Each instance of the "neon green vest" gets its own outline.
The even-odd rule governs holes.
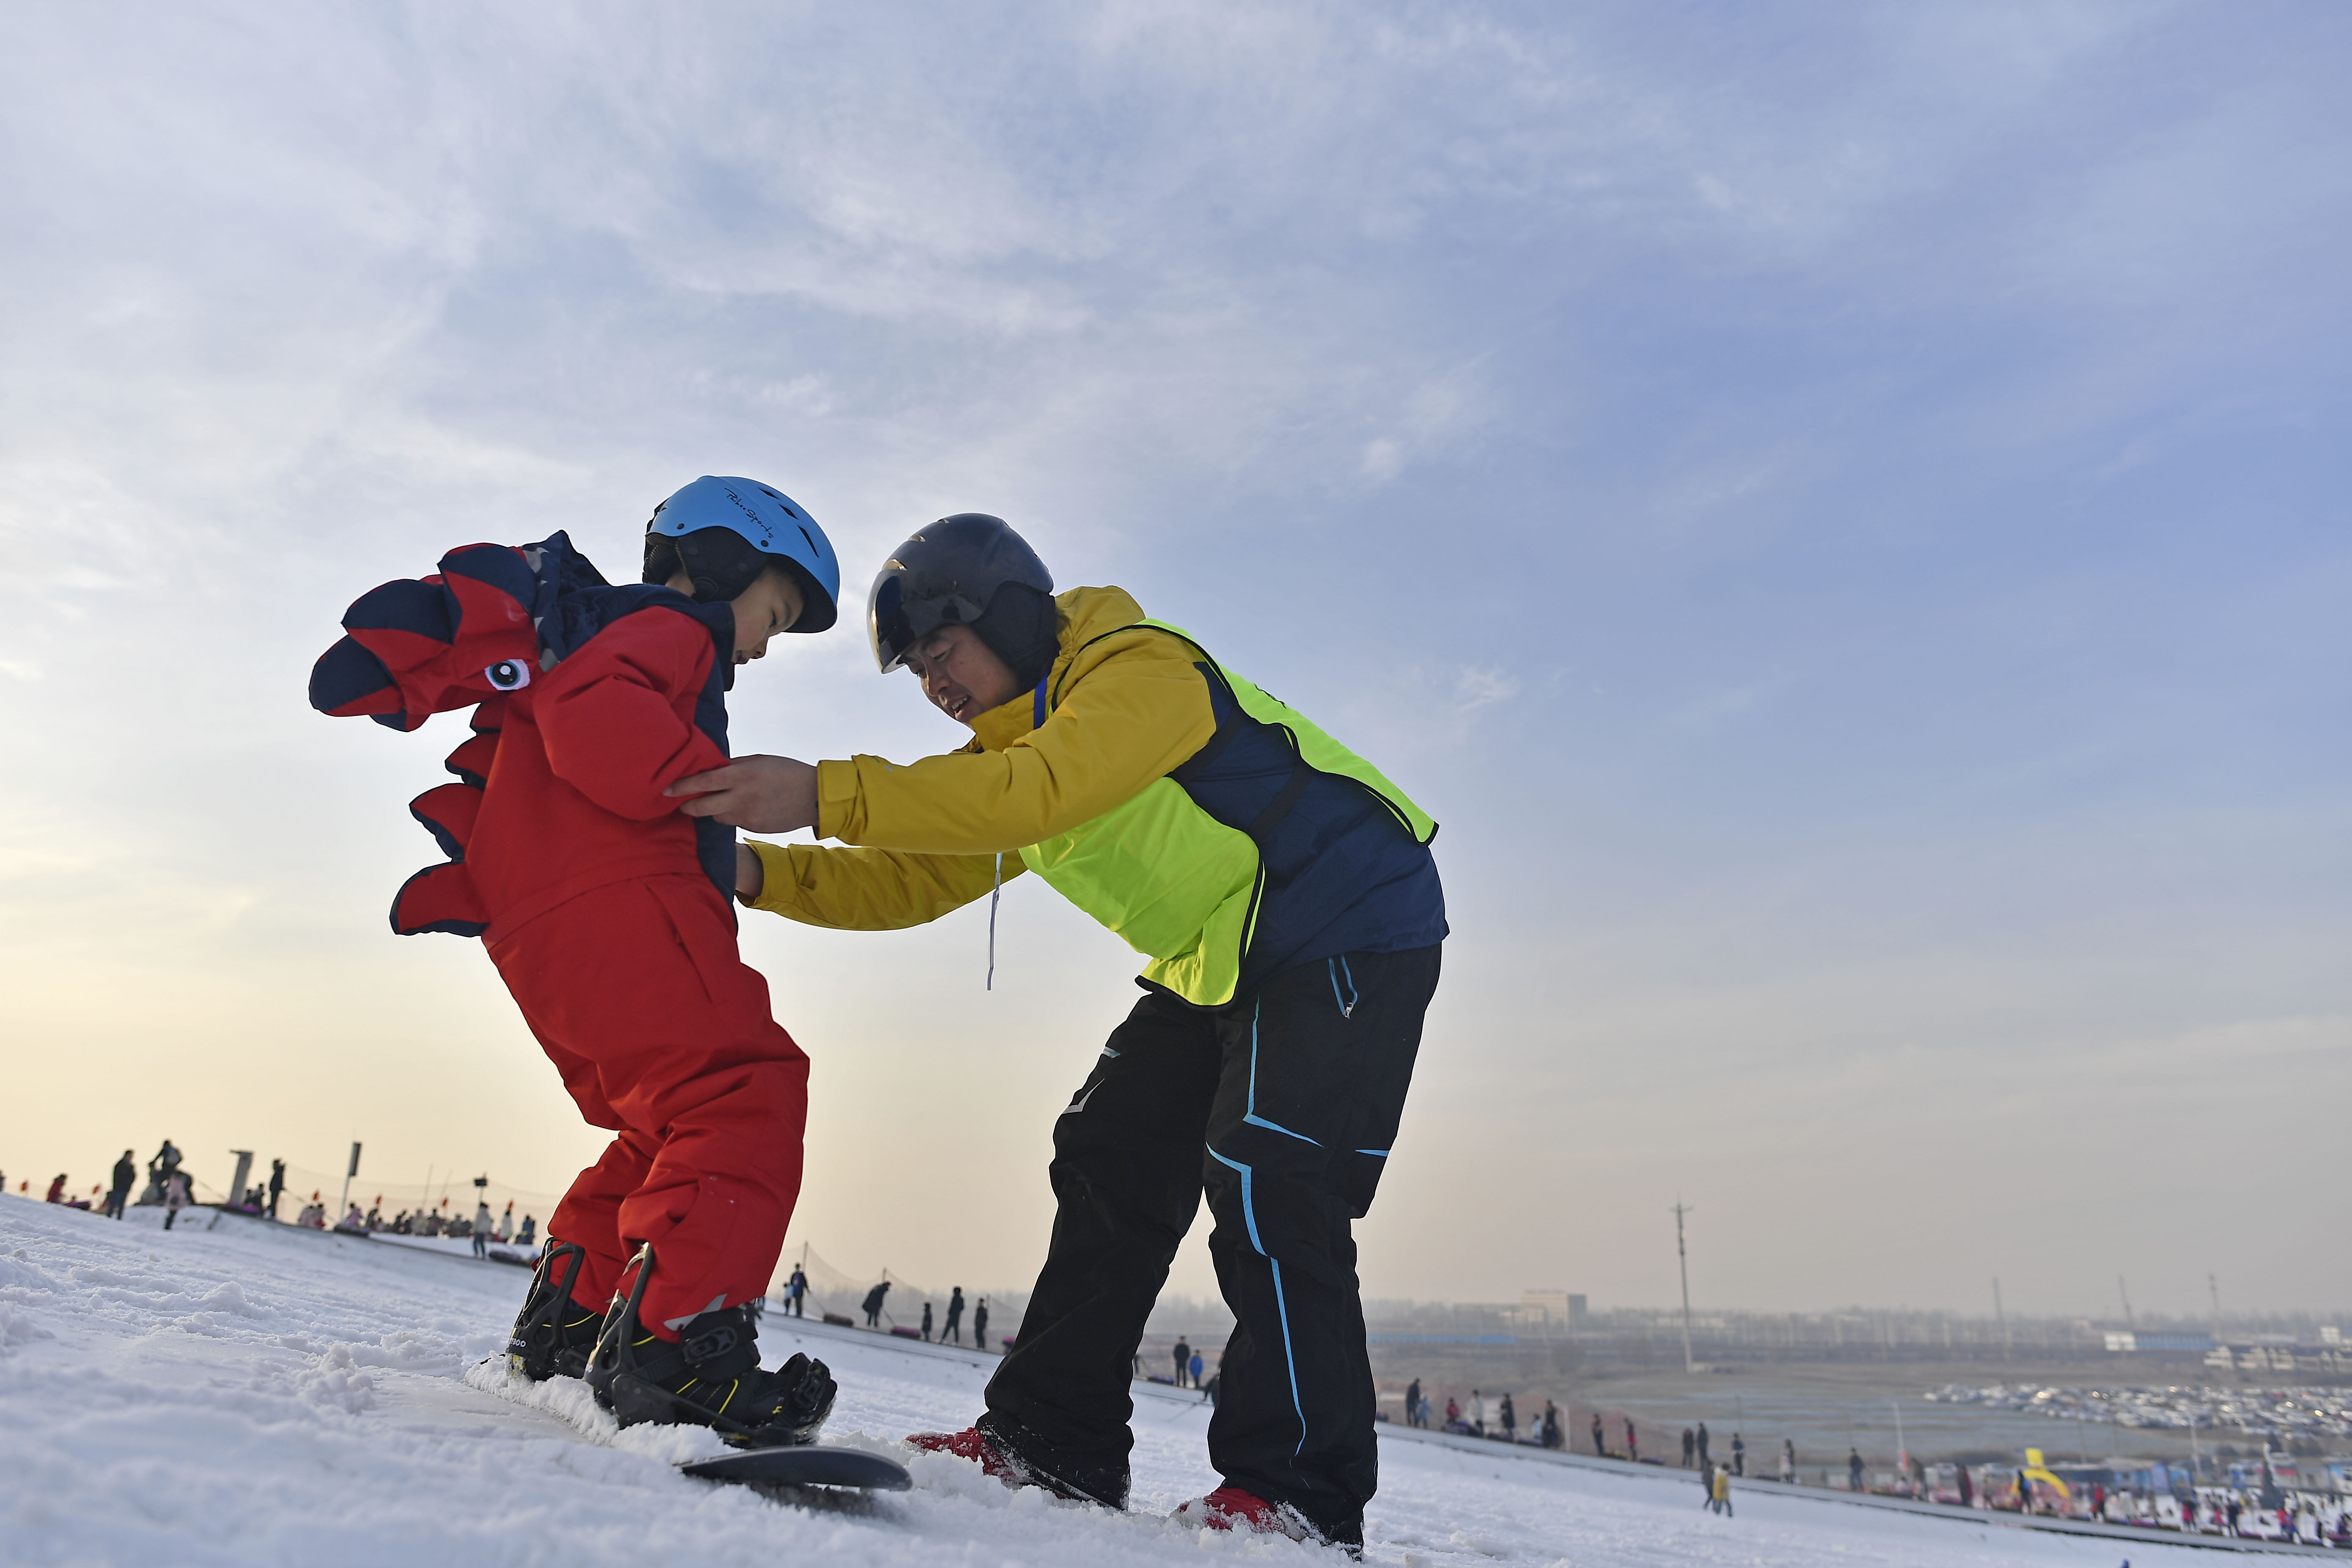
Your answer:
[[[1234,996],[1264,889],[1259,851],[1249,835],[1212,816],[1173,779],[1163,775],[1112,811],[1019,852],[1024,866],[1150,959],[1143,975],[1197,1005],[1221,1005]],[[1216,662],[1189,634],[1157,620],[1134,623],[1178,636],[1215,671],[1246,718],[1282,729],[1307,768],[1355,780],[1386,805],[1418,842],[1428,843],[1437,825],[1376,769],[1290,708]]]

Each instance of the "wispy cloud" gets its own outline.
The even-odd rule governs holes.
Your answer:
[[[1456,683],[1456,689],[1465,709],[1472,710],[1505,701],[1517,695],[1520,689],[1518,681],[1504,670],[1497,668],[1472,668],[1461,671]]]

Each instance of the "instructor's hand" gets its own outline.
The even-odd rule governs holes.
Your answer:
[[[667,795],[688,797],[679,809],[688,815],[713,817],[723,824],[761,833],[785,833],[815,826],[817,817],[817,773],[814,765],[790,758],[753,754],[735,760],[724,767],[679,779],[666,789]]]
[[[755,902],[764,889],[764,866],[756,852],[747,844],[739,842],[737,846],[737,866],[735,879],[735,891],[740,900],[747,903]]]

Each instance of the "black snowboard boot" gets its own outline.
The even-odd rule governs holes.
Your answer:
[[[536,1266],[526,1301],[516,1321],[507,1347],[513,1373],[534,1382],[554,1375],[583,1377],[603,1321],[603,1312],[575,1304],[571,1294],[585,1258],[584,1248],[550,1238]]]
[[[704,1312],[687,1322],[676,1342],[662,1341],[641,1323],[637,1310],[653,1267],[649,1245],[638,1253],[638,1278],[626,1300],[615,1297],[585,1373],[590,1386],[624,1427],[643,1423],[703,1425],[714,1428],[732,1446],[752,1447],[814,1443],[835,1402],[836,1384],[824,1363],[797,1353],[775,1373],[760,1368],[755,1321],[748,1307],[737,1306]]]

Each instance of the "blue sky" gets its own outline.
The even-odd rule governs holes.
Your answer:
[[[2198,1310],[2210,1268],[2241,1305],[2343,1306],[2341,1110],[2352,1092],[2346,669],[2352,117],[2340,86],[2352,16],[2321,3],[2277,5],[891,6],[16,8],[1,25],[0,521],[16,569],[0,590],[0,923],[12,1090],[0,1104],[0,1169],[91,1173],[125,1142],[279,1149],[323,1170],[357,1137],[391,1170],[449,1162],[549,1189],[593,1151],[478,952],[383,931],[389,892],[432,852],[404,813],[446,745],[309,714],[300,684],[348,599],[464,542],[571,533],[617,571],[654,501],[700,472],[756,474],[813,508],[860,586],[891,542],[944,510],[993,510],[1026,531],[1066,584],[1115,582],[1375,758],[1437,816],[1454,935],[1399,1156],[1362,1238],[1372,1293],[1494,1299],[1538,1285],[1660,1302],[1675,1290],[1666,1205],[1696,1202],[1694,1291],[1726,1304],[1938,1304],[2111,1313],[2117,1271],[2143,1310]],[[1049,1121],[1131,995],[1129,954],[1036,887],[1014,888],[996,992],[981,993],[982,915],[884,938],[747,924],[744,943],[817,1066],[804,1235],[843,1264],[1017,1284],[1042,1250]],[[845,632],[796,645],[738,688],[738,748],[911,758],[958,738]],[[1176,1284],[1211,1289],[1196,1237]]]

